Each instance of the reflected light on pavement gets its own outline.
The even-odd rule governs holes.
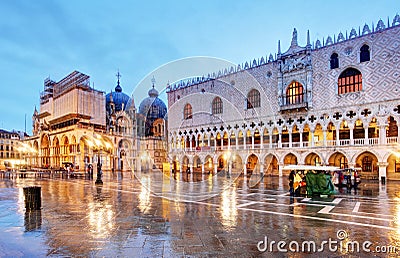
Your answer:
[[[141,183],[141,191],[139,195],[139,204],[138,206],[141,212],[144,213],[146,209],[150,206],[150,189],[151,181],[149,177],[143,177]]]
[[[230,188],[228,188],[222,192],[221,206],[222,224],[226,227],[235,227],[237,223],[237,197],[236,186]]]
[[[94,203],[89,203],[88,208],[89,213],[88,216],[90,228],[90,232],[94,239],[99,238],[104,238],[108,237],[115,226],[114,223],[114,213],[112,205],[108,204],[93,202]]]

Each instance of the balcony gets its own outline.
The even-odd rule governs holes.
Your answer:
[[[280,148],[278,149],[299,148],[321,148],[343,146],[367,146],[382,145],[379,142],[379,138],[363,138],[359,139],[353,139],[353,142],[349,139],[330,140],[322,141],[315,141],[314,143],[306,141],[302,142],[298,142],[266,143],[262,143],[264,144],[256,143],[253,144],[247,143],[248,144],[228,145],[223,146],[219,145],[210,147],[210,146],[197,147],[189,148],[189,147],[181,149],[182,148],[172,148],[172,152],[178,152],[183,150],[190,153],[201,152],[222,152],[228,150],[270,150]],[[390,145],[399,143],[398,137],[387,137],[385,142],[383,145]]]
[[[282,111],[294,110],[307,109],[308,107],[307,97],[306,94],[302,93],[304,94],[293,96],[281,96],[279,101],[280,105],[279,110]]]

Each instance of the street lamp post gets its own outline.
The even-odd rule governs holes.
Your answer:
[[[102,172],[101,168],[102,169],[101,159],[100,155],[101,157],[101,150],[100,148],[98,152],[97,169],[97,177],[95,183],[97,185],[101,185],[103,184],[102,177]]]
[[[102,177],[102,171],[101,154],[103,149],[107,151],[107,150],[111,148],[110,143],[106,141],[104,141],[100,135],[94,135],[93,142],[88,140],[87,142],[94,152],[97,152],[98,156],[97,157],[97,177],[95,183],[97,185],[101,185],[103,184]]]

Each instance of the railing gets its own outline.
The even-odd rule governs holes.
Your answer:
[[[398,137],[396,136],[394,137],[387,137],[386,139],[386,143],[389,144],[393,144],[398,143]]]
[[[289,146],[289,142],[283,142],[282,144],[282,148],[288,148]]]
[[[327,140],[327,146],[336,146],[337,145],[336,140]]]
[[[354,145],[364,145],[365,143],[365,138],[357,138],[359,139],[354,139]]]
[[[300,142],[292,142],[292,146],[293,148],[297,148],[301,147]]]
[[[306,141],[304,142],[291,142],[273,143],[253,144],[235,144],[230,146],[226,145],[221,146],[219,145],[210,147],[206,146],[200,147],[173,148],[172,151],[179,151],[183,150],[187,152],[194,152],[209,151],[213,152],[217,151],[234,150],[238,149],[240,150],[247,149],[245,150],[255,149],[294,148],[302,148],[311,147],[311,142]],[[358,146],[379,145],[379,138],[369,138],[367,139],[363,138],[357,138],[353,140],[353,145],[350,139],[326,140],[326,146],[323,141],[315,141],[313,147],[320,147],[343,146]],[[386,137],[386,144],[394,144],[398,143],[398,137],[397,136],[393,137]]]
[[[369,138],[368,140],[368,144],[371,145],[377,145],[379,141],[379,139],[377,138]]]
[[[351,145],[350,144],[350,139],[341,139],[343,140],[339,140],[339,146]]]

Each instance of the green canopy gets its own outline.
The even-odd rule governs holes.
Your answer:
[[[307,195],[331,195],[335,193],[334,186],[331,180],[331,175],[327,175],[323,173],[315,173],[311,171],[309,171],[306,175],[306,179]]]

